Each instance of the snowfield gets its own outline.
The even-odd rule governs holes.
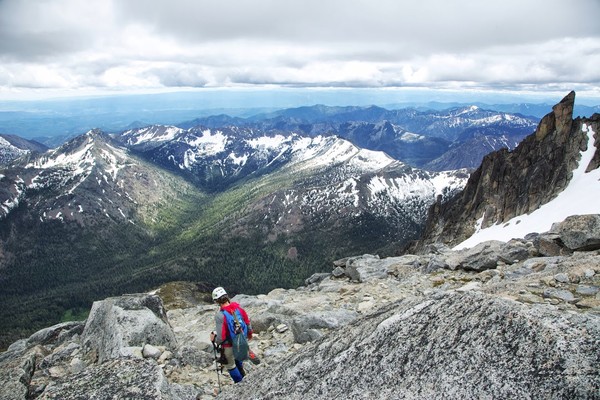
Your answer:
[[[573,176],[567,187],[555,199],[529,214],[518,216],[504,223],[481,229],[481,224],[483,217],[477,221],[476,232],[468,239],[456,246],[454,250],[473,247],[482,242],[490,240],[508,241],[514,238],[522,238],[528,234],[534,232],[542,233],[550,230],[552,224],[562,221],[570,215],[600,214],[600,168],[586,173],[586,169],[593,157],[596,149],[594,145],[594,132],[591,127],[584,124],[582,129],[588,136],[587,150],[581,153],[581,159],[578,166],[573,172]]]

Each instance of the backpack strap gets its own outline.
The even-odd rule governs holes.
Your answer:
[[[230,316],[232,315],[228,312],[224,310],[220,310],[223,315],[223,324],[227,326],[227,328],[226,333],[227,331],[226,337],[223,338],[223,343],[232,344],[232,340],[231,338],[229,326],[228,315]]]

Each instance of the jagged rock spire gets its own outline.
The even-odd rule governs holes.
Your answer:
[[[582,131],[583,124],[591,125],[595,133],[600,131],[600,116],[595,115],[591,118],[573,120],[573,110],[576,92],[570,92],[542,119],[534,133],[526,138],[511,152],[505,149],[490,154],[484,158],[480,167],[473,172],[464,190],[444,205],[439,201],[431,208],[424,234],[418,244],[409,250],[417,251],[427,244],[439,241],[452,245],[458,244],[473,234],[478,220],[482,218],[481,227],[484,228],[507,221],[514,217],[530,213],[551,200],[567,186],[579,161],[581,151],[587,147],[587,134]]]
[[[571,130],[575,96],[575,92],[571,91],[568,95],[563,98],[559,103],[554,106],[552,112],[543,117],[537,128],[535,136],[537,140],[542,140],[550,133],[555,131],[560,135],[567,135]]]

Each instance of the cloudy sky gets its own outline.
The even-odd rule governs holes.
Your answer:
[[[9,99],[25,95],[40,96],[60,92],[77,94],[206,88],[291,87],[418,88],[479,91],[565,93],[573,89],[581,96],[600,98],[600,0],[299,0],[0,0],[0,99]]]

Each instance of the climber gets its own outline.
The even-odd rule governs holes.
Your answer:
[[[215,316],[216,327],[215,332],[211,332],[210,337],[211,342],[216,346],[221,346],[221,363],[228,371],[234,382],[237,383],[241,381],[245,375],[243,364],[244,359],[248,357],[248,355],[236,358],[234,356],[234,351],[232,343],[232,337],[236,333],[230,332],[231,320],[237,315],[241,316],[241,320],[237,321],[245,328],[242,332],[249,341],[252,337],[252,329],[249,317],[244,309],[237,302],[231,302],[225,290],[221,287],[216,287],[212,293],[212,298],[220,307]]]

